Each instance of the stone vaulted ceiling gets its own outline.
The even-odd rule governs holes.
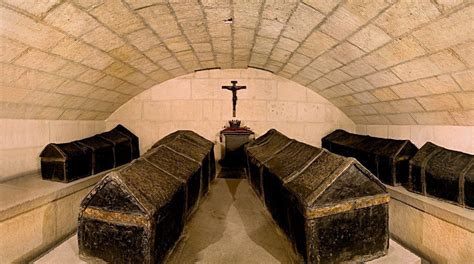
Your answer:
[[[474,125],[474,6],[472,1],[452,0],[308,0],[304,1],[280,0],[142,0],[0,0],[0,37],[1,55],[0,118],[82,119],[105,119],[117,108],[132,97],[156,84],[171,78],[205,68],[245,68],[249,66],[265,69],[304,85],[322,95],[340,108],[358,124],[433,124]],[[232,17],[233,24],[223,23]]]

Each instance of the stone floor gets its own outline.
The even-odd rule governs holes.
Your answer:
[[[295,254],[290,243],[273,221],[245,179],[218,178],[213,184],[209,195],[205,197],[200,206],[188,223],[181,239],[167,262],[173,264],[192,263],[301,263],[301,259]],[[75,236],[70,239],[37,261],[37,263],[84,263],[77,257],[77,239]],[[372,263],[420,263],[420,259],[391,240],[391,243],[388,256],[378,259]]]

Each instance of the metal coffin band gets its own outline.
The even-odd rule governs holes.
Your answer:
[[[87,261],[105,261],[113,263],[162,263],[178,240],[186,222],[197,207],[200,199],[205,193],[206,185],[204,178],[211,179],[215,172],[215,166],[206,157],[212,157],[213,143],[190,131],[177,131],[159,141],[145,154],[120,170],[109,173],[98,183],[84,199],[81,204],[79,216],[78,237],[80,257]]]
[[[369,171],[353,158],[346,158],[286,137],[276,130],[271,130],[247,146],[249,180],[274,219],[294,244],[307,263],[361,262],[371,260],[387,254],[389,237],[388,224],[388,206],[389,196],[383,184]]]

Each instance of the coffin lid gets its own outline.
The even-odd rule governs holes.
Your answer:
[[[437,177],[459,180],[460,177],[473,180],[474,182],[474,156],[463,152],[447,149],[430,142],[426,142],[409,162],[413,166],[417,166],[424,169],[431,174]]]
[[[93,151],[106,148],[113,148],[113,143],[112,143],[98,135],[94,135],[94,136],[75,141],[76,143],[87,147],[93,150]]]
[[[185,156],[190,159],[200,163],[201,164],[202,162],[209,153],[210,149],[197,144],[191,140],[187,139],[189,138],[178,133],[178,135],[171,137],[166,137],[160,140],[156,143],[153,146],[149,151],[153,151],[153,149],[159,146],[166,146],[171,149]]]
[[[65,160],[68,158],[83,156],[85,152],[89,151],[83,147],[84,146],[79,145],[74,142],[70,142],[68,143],[51,143],[46,146],[42,151],[40,154],[41,159],[42,158],[54,158],[58,159]]]
[[[274,129],[270,129],[268,132],[251,142],[247,144],[245,148],[252,158],[256,160],[261,163],[264,163],[272,158],[276,154],[281,151],[294,141],[278,131]]]
[[[117,131],[126,135],[133,140],[134,139],[138,140],[138,137],[125,127],[123,125],[119,124],[114,128],[110,131]]]
[[[190,130],[178,130],[164,137],[154,144],[152,148],[158,147],[157,146],[165,144],[174,140],[178,138],[184,138],[189,141],[196,145],[209,149],[213,147],[215,145],[211,142],[213,141],[208,140],[196,133]]]
[[[131,145],[131,138],[127,135],[123,133],[122,133],[118,130],[112,130],[110,131],[109,131],[98,134],[98,136],[114,144],[126,142],[130,142]]]
[[[164,171],[173,177],[183,182],[187,182],[188,178],[195,174],[196,172],[200,171],[201,166],[198,162],[172,149],[165,145],[161,145],[152,149],[143,156],[144,159],[148,161],[154,166],[159,169]]]
[[[382,138],[374,137],[366,135],[361,135],[350,133],[342,129],[338,129],[323,138],[322,141],[325,141],[330,144],[335,144],[342,145],[347,147],[364,151],[384,156],[394,157],[401,153],[402,149],[406,147],[416,148],[416,146],[408,140],[401,140]]]
[[[81,206],[81,210],[85,210],[94,198],[99,195],[101,191],[105,191],[104,186],[113,181],[120,188],[120,192],[124,197],[129,202],[137,205],[143,213],[151,217],[155,215],[158,211],[170,202],[183,183],[170,175],[154,166],[149,162],[141,158],[135,160],[127,166],[119,170],[108,173],[91,191],[83,200]]]

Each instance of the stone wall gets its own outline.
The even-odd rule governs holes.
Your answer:
[[[440,126],[418,125],[357,125],[356,128],[357,133],[370,135],[378,137],[401,139],[409,139],[419,148],[428,141],[430,141],[446,148],[474,154],[474,126]]]
[[[232,95],[230,91],[221,89],[221,85],[230,85],[230,80],[237,80],[239,85],[246,85],[248,89],[238,91],[237,118],[252,129],[259,136],[271,128],[276,128],[289,136],[320,147],[320,138],[338,127],[351,131],[355,130],[355,125],[342,112],[329,102],[314,92],[296,83],[277,76],[265,71],[253,69],[243,70],[213,70],[201,71],[173,79],[153,87],[134,98],[125,104],[109,117],[106,122],[107,128],[111,128],[120,122],[130,129],[140,137],[140,143],[142,152],[149,148],[156,140],[178,129],[191,129],[211,140],[218,142],[219,132],[228,120],[232,119]]]
[[[0,181],[13,177],[35,172],[40,169],[40,163],[39,154],[47,143],[54,142],[58,143],[70,141],[93,135],[100,132],[104,131],[105,127],[104,121],[77,121],[55,120],[35,120],[13,119],[0,119],[0,152]]]

